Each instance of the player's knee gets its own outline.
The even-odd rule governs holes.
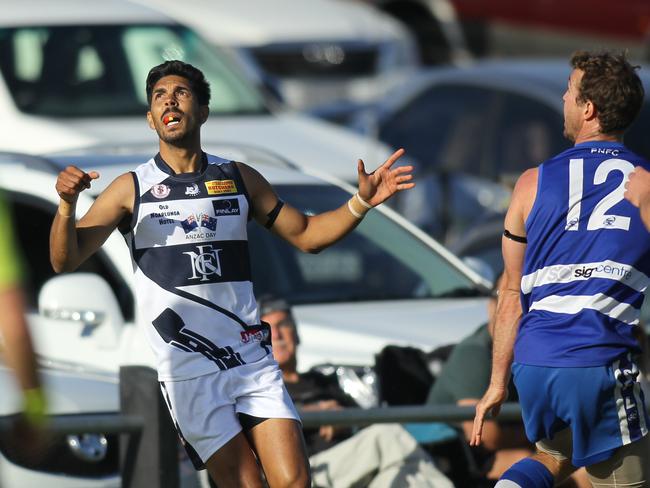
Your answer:
[[[495,488],[552,488],[554,485],[554,477],[547,467],[539,461],[531,458],[525,458],[516,463],[503,474],[495,486]]]
[[[284,470],[280,473],[274,473],[273,479],[266,478],[270,488],[307,488],[311,487],[311,479],[310,472],[308,467],[296,467],[296,469],[288,470]]]
[[[571,463],[569,459],[558,457],[548,452],[540,451],[538,450],[531,458],[541,463],[551,473],[554,478],[559,481],[563,480],[572,474],[577,469]]]

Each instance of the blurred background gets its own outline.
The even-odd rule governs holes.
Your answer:
[[[521,172],[568,146],[562,135],[562,96],[569,71],[567,59],[574,50],[606,48],[626,51],[632,59],[644,64],[650,55],[650,3],[644,0],[613,2],[602,0],[365,0],[193,0],[83,1],[4,0],[0,26],[0,110],[0,150],[46,155],[77,148],[140,142],[150,137],[141,117],[146,110],[143,82],[149,68],[164,59],[182,58],[203,68],[213,86],[212,116],[203,137],[255,144],[281,154],[299,165],[313,166],[353,183],[354,173],[344,166],[358,156],[372,160],[381,159],[388,147],[405,147],[408,161],[417,165],[418,189],[391,203],[400,213],[461,256],[478,259],[496,274],[500,268],[499,234],[501,217],[508,204],[510,188]],[[625,142],[642,154],[650,155],[645,127],[650,123],[648,105]]]
[[[55,412],[67,415],[120,411],[117,372],[122,365],[149,361],[150,352],[135,331],[132,268],[126,245],[116,232],[79,272],[55,277],[48,260],[48,233],[58,200],[53,188],[57,172],[68,164],[99,170],[103,177],[80,197],[80,212],[116,176],[149,159],[157,150],[157,139],[146,123],[145,79],[151,67],[174,58],[201,68],[212,87],[210,116],[201,133],[206,151],[257,165],[285,199],[307,213],[321,212],[345,201],[356,186],[356,161],[360,156],[372,169],[400,146],[407,150],[402,162],[415,165],[416,188],[392,200],[388,210],[374,210],[350,236],[318,256],[302,254],[260,229],[250,230],[255,292],[281,292],[294,308],[302,339],[300,364],[308,368],[324,363],[363,407],[386,403],[373,370],[375,355],[388,344],[408,345],[432,352],[456,343],[485,321],[489,286],[502,269],[501,234],[513,184],[522,172],[570,146],[563,136],[563,96],[570,72],[569,57],[576,50],[621,49],[638,65],[647,92],[650,88],[650,1],[638,0],[185,0],[0,0],[0,188],[12,206],[16,237],[24,254],[30,325]],[[0,486],[120,487],[116,435],[59,436],[56,453],[38,465],[11,456],[10,442],[0,433]],[[650,105],[647,100],[624,142],[632,149],[650,159]],[[14,412],[8,392],[6,370],[0,368],[0,416]],[[181,486],[197,487],[189,461],[181,455]]]

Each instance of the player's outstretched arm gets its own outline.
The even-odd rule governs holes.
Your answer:
[[[405,153],[401,148],[372,173],[366,173],[363,161],[358,161],[359,192],[339,208],[313,216],[307,216],[289,205],[285,204],[272,225],[272,230],[299,249],[308,252],[318,252],[339,240],[359,224],[363,216],[372,208],[391,198],[395,193],[412,188],[416,184],[412,183],[412,166],[393,167],[394,163]],[[278,202],[278,198],[271,186],[261,175],[251,168],[240,163],[239,167],[252,201],[254,218],[262,225],[267,225],[270,214]]]
[[[629,179],[625,186],[626,191],[624,195],[627,200],[640,209],[640,216],[646,228],[650,232],[650,172],[638,166],[634,171],[629,174]]]
[[[491,377],[488,389],[476,407],[476,413],[469,445],[476,446],[481,444],[484,424],[487,414],[498,415],[501,405],[506,399],[512,361],[514,344],[522,312],[520,300],[520,290],[526,244],[504,236],[502,240],[502,249],[504,264],[504,273],[500,287],[494,328]],[[505,230],[515,236],[526,237],[525,221],[534,201],[537,184],[537,169],[524,172],[517,183],[504,223]]]
[[[69,166],[57,177],[56,190],[60,197],[60,203],[52,225],[50,236],[50,259],[55,272],[73,271],[101,246],[112,232],[126,216],[132,212],[135,190],[132,176],[127,173],[115,179],[99,196],[85,215],[77,223],[75,219],[76,205],[80,193],[90,187],[92,180],[99,178],[99,174],[95,172],[86,173],[73,166]]]

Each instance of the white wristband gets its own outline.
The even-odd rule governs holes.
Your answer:
[[[347,203],[348,208],[351,214],[357,218],[358,219],[362,219],[363,217],[363,215],[354,210],[351,204],[351,200],[348,200]]]
[[[373,207],[373,206],[361,198],[358,192],[354,194],[356,198],[361,205],[368,209],[372,209]]]

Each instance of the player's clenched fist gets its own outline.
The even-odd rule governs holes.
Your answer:
[[[74,203],[78,197],[79,193],[85,189],[90,188],[92,180],[99,178],[99,173],[92,171],[87,173],[74,166],[69,166],[59,173],[56,184],[56,190],[61,199],[69,203]]]

